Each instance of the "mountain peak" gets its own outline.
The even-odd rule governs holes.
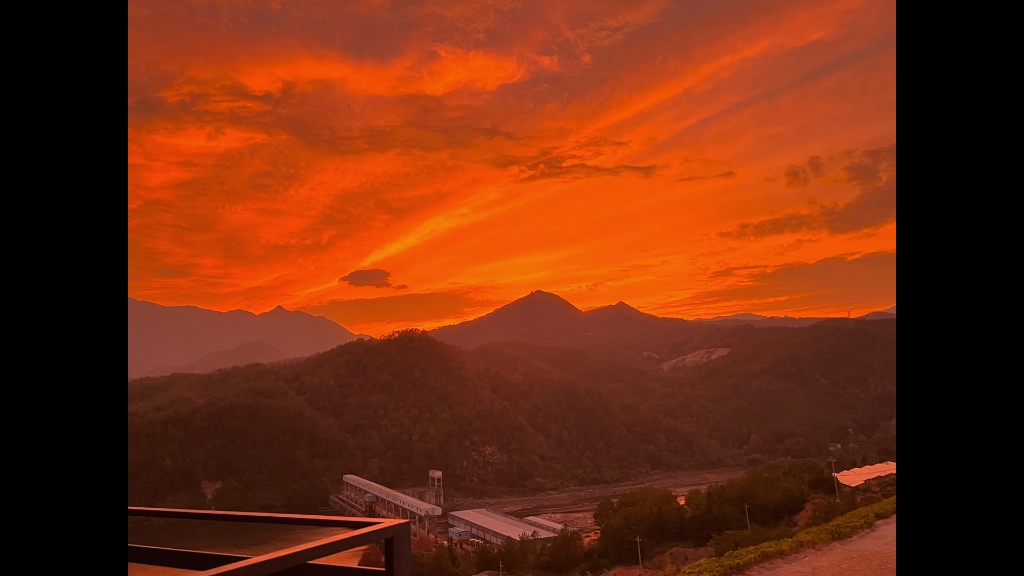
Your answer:
[[[762,320],[770,317],[752,313],[743,312],[725,316],[718,316],[707,319],[708,320]]]
[[[532,341],[538,333],[550,335],[577,323],[584,317],[584,313],[562,297],[552,293],[539,290],[535,290],[527,295],[511,302],[481,317],[455,325],[435,329],[432,333],[439,339],[446,342],[463,345],[475,345],[483,342],[496,341]]]
[[[541,290],[534,290],[527,295],[517,300],[517,301],[528,300],[542,300],[562,302],[568,303],[568,301],[554,293],[548,292]]]
[[[574,314],[578,314],[582,312],[568,301],[556,294],[539,290],[535,290],[527,295],[512,302],[495,311],[511,309],[541,308],[539,307],[557,309]]]
[[[610,315],[631,317],[638,318],[653,318],[654,316],[645,313],[629,305],[622,301],[620,301],[615,304],[598,307],[587,311],[586,314],[593,316],[606,316]]]

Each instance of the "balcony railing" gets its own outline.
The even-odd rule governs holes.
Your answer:
[[[204,575],[261,576],[267,575],[294,576],[409,576],[411,572],[411,547],[409,522],[404,520],[369,518],[176,509],[128,507],[128,517],[139,517],[257,523],[302,526],[348,528],[352,531],[255,556],[128,544],[128,562],[197,571]],[[385,569],[310,563],[320,558],[369,544],[382,543]]]

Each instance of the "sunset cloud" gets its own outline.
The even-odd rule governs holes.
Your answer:
[[[792,262],[813,263],[851,254],[895,253],[895,3],[858,0],[771,2],[740,0],[716,3],[487,0],[178,2],[132,0],[128,6],[128,296],[170,305],[191,304],[222,310],[318,307],[337,302],[334,313],[378,332],[409,322],[446,323],[539,289],[568,294],[584,308],[623,300],[646,311],[734,287],[737,278],[719,271],[750,266],[773,272]],[[361,302],[372,287],[400,290],[385,302]],[[848,294],[832,291],[834,311],[846,311]],[[878,267],[863,270],[883,283],[891,278]]]
[[[787,187],[793,187],[806,186],[811,183],[811,178],[821,178],[824,174],[824,168],[822,160],[820,156],[811,156],[804,165],[789,165],[784,172]]]

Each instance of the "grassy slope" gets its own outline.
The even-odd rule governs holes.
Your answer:
[[[803,549],[849,538],[869,528],[878,520],[890,517],[896,513],[896,496],[873,505],[858,509],[823,525],[805,530],[791,538],[768,542],[759,545],[730,552],[721,557],[708,559],[688,567],[681,572],[679,576],[726,576],[738,573],[758,564],[793,554]]]

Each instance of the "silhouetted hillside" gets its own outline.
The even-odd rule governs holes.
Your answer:
[[[470,347],[486,342],[497,341],[532,341],[540,343],[552,343],[560,340],[564,334],[577,332],[583,324],[584,314],[569,302],[556,295],[541,291],[535,291],[528,295],[476,319],[458,324],[433,330],[432,334],[439,340],[450,343]]]
[[[860,317],[861,319],[872,320],[894,319],[896,316],[896,307],[895,305],[890,308],[882,311],[872,312]]]
[[[214,352],[205,355],[185,366],[173,370],[173,371],[202,373],[233,366],[243,366],[255,363],[268,363],[287,359],[289,355],[263,342],[257,340],[244,343],[231,349]]]
[[[773,317],[747,313],[690,321],[676,318],[660,317],[642,312],[622,302],[584,312],[555,294],[536,291],[477,319],[433,330],[431,334],[442,341],[466,347],[472,347],[494,342],[517,342],[548,345],[627,350],[638,352],[650,351],[672,340],[699,337],[704,334],[713,334],[721,328],[741,326],[776,327],[806,327],[829,318],[817,318]]]
[[[685,320],[659,317],[643,313],[623,303],[583,312],[559,296],[541,291],[536,291],[477,319],[433,330],[431,334],[439,340],[466,347],[472,347],[491,342],[520,342],[544,345],[587,347],[635,348],[679,334],[689,324]]]
[[[421,333],[405,333],[386,339],[356,341],[294,363],[246,366],[207,374],[182,374],[131,381],[128,386],[129,462],[129,503],[152,505],[206,505],[199,487],[202,479],[225,482],[217,506],[228,508],[305,509],[321,505],[343,473],[356,473],[396,486],[422,484],[426,469],[441,468],[453,489],[484,490],[488,486],[522,490],[618,480],[660,470],[744,463],[747,456],[810,456],[827,454],[828,442],[849,442],[851,430],[866,453],[895,454],[896,320],[871,322],[842,319],[802,328],[704,327],[645,354],[627,349],[551,347],[525,343],[492,343],[465,351]],[[732,352],[700,365],[662,370],[663,359],[723,346]],[[580,316],[565,309],[569,323]]]
[[[218,357],[229,363],[211,369],[238,363],[232,359],[247,356],[257,357],[259,362],[274,361],[279,353],[286,357],[305,356],[332,348],[355,339],[355,335],[329,319],[279,307],[258,315],[240,309],[223,313],[191,306],[168,307],[128,298],[128,378],[164,374],[187,369],[194,361],[205,367],[215,365]],[[259,353],[251,346],[245,350],[230,350],[256,340],[279,352],[274,354],[267,349]],[[211,354],[218,354],[201,362],[200,358]]]

